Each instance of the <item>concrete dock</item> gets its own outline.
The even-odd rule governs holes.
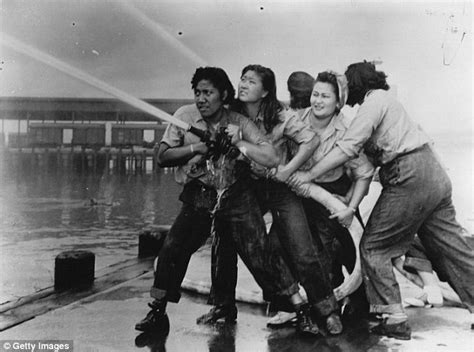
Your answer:
[[[25,340],[73,340],[74,351],[132,351],[136,350],[167,351],[350,351],[473,351],[474,334],[470,327],[470,316],[467,310],[458,307],[446,306],[439,308],[407,308],[413,333],[411,341],[402,341],[368,334],[366,320],[346,325],[344,333],[336,337],[309,338],[300,336],[294,328],[272,329],[266,327],[266,306],[262,303],[260,290],[243,264],[239,262],[239,278],[237,294],[239,314],[236,325],[217,324],[212,326],[200,326],[195,323],[196,318],[209,310],[206,300],[210,284],[210,247],[204,247],[193,256],[183,286],[183,296],[179,304],[168,304],[168,312],[171,323],[170,334],[166,337],[141,334],[134,330],[134,324],[146,315],[148,308],[146,303],[150,301],[149,292],[153,274],[151,258],[129,260],[106,268],[97,273],[94,286],[86,291],[70,291],[60,294],[43,291],[43,297],[35,296],[33,300],[24,300],[0,306],[1,313],[0,322],[5,329],[0,334],[0,351],[6,351],[3,346],[4,341]],[[401,277],[400,284],[404,298],[419,295],[419,289]]]

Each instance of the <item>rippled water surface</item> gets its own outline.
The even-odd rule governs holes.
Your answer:
[[[28,155],[8,157],[4,154],[1,158],[0,169],[0,255],[1,275],[0,302],[24,295],[52,285],[54,276],[54,257],[64,250],[79,249],[91,250],[96,256],[96,270],[137,255],[138,232],[147,226],[172,223],[180,205],[178,198],[180,187],[174,181],[172,172],[165,173],[162,169],[156,172],[119,174],[112,171],[90,172],[53,164],[40,164]]]

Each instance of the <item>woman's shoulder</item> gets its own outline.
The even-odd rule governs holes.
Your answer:
[[[178,108],[174,114],[174,117],[188,122],[192,122],[201,118],[202,118],[195,104],[188,104],[190,105],[185,105]]]
[[[387,111],[399,111],[404,109],[403,105],[397,97],[395,90],[388,90],[378,89],[371,92],[366,98],[364,102],[361,106],[362,111],[376,112],[380,116],[384,116]]]
[[[306,121],[309,117],[310,111],[311,111],[311,107],[307,107],[309,108],[297,109],[288,109],[286,113],[288,118],[296,118],[302,121]]]
[[[396,94],[394,91],[381,89],[376,89],[367,93],[366,98],[363,100],[366,102],[383,102],[387,102],[396,100]]]
[[[235,124],[239,124],[241,125],[250,123],[251,121],[248,117],[238,112],[229,109],[225,109],[226,113],[227,114],[229,123]]]
[[[298,111],[290,108],[285,108],[285,109],[279,112],[278,115],[280,121],[283,121],[295,118],[295,117],[299,117]]]
[[[300,126],[303,124],[307,124],[308,122],[309,121],[305,121],[304,115],[306,111],[306,109],[299,109],[297,110],[288,108],[281,112],[279,125],[286,126],[290,125],[291,126]]]
[[[339,112],[334,118],[334,123],[337,129],[338,126],[340,130],[341,129],[345,129],[344,130],[348,129],[352,121],[352,118],[351,118],[343,113],[344,112]]]

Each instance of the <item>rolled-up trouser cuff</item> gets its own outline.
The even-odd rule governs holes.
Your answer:
[[[276,295],[285,296],[291,296],[299,292],[299,285],[296,283],[292,283],[288,288],[280,290],[280,291],[276,293]]]
[[[312,305],[315,310],[319,315],[324,317],[329,315],[339,309],[339,306],[336,299],[334,295],[332,295],[316,303],[312,303]]]
[[[171,292],[161,289],[154,287],[152,287],[150,291],[150,295],[152,298],[160,300],[165,298],[169,302],[178,303],[180,299],[181,296],[179,292]]]
[[[433,271],[433,269],[430,261],[426,259],[417,258],[411,257],[406,257],[404,263],[403,268],[408,271],[414,273],[417,271],[429,272]]]
[[[380,305],[371,304],[370,307],[370,313],[375,313],[380,314],[385,313],[390,314],[401,313],[405,313],[402,304],[398,304]]]

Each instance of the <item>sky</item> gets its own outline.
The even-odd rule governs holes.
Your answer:
[[[190,80],[197,66],[209,65],[223,67],[237,86],[241,69],[248,64],[257,63],[272,68],[277,77],[278,97],[287,101],[286,79],[292,71],[303,70],[315,75],[328,68],[341,72],[350,64],[364,59],[382,61],[378,67],[388,75],[388,80],[412,117],[428,132],[441,133],[473,131],[472,107],[472,5],[470,1],[419,2],[342,0],[329,2],[317,1],[289,1],[223,0],[171,1],[27,0],[1,0],[0,22],[2,35],[8,35],[138,98],[192,98]],[[105,93],[0,43],[0,97],[14,96],[81,97],[111,97]]]

